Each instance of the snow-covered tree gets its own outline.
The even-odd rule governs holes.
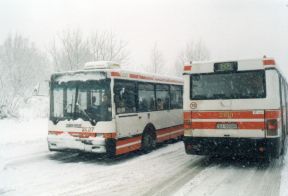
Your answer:
[[[14,115],[16,114],[20,102],[26,99],[33,94],[33,86],[39,82],[48,79],[50,74],[49,64],[47,59],[45,55],[37,48],[36,48],[35,44],[28,39],[18,34],[14,35],[9,35],[0,46],[0,69],[1,73],[0,82],[1,90],[0,101],[0,105],[3,109],[4,105],[10,113]]]
[[[176,60],[175,65],[176,74],[177,76],[181,76],[183,71],[183,67],[185,63],[189,62],[198,61],[209,60],[210,56],[210,52],[209,51],[203,42],[201,40],[196,42],[190,41],[192,42],[187,43],[183,51],[180,52]]]

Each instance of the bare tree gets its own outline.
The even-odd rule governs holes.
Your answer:
[[[49,52],[52,58],[53,63],[57,71],[81,69],[84,64],[89,61],[101,61],[99,60],[116,61],[122,63],[128,59],[128,55],[126,49],[127,44],[123,41],[118,39],[114,33],[102,32],[96,32],[87,37],[89,38],[84,37],[80,31],[76,29],[77,30],[69,30],[65,31],[55,39],[52,41],[51,46]]]
[[[77,69],[81,67],[84,63],[88,61],[90,56],[89,52],[88,43],[83,37],[81,32],[77,28],[76,30],[72,30],[63,31],[63,32],[55,38],[54,39],[51,45],[50,52],[51,57],[52,55],[52,60],[54,65],[56,69],[56,71],[71,70]]]
[[[15,114],[21,101],[32,95],[33,91],[33,86],[38,82],[42,80],[48,79],[50,72],[47,59],[45,55],[36,48],[33,42],[26,38],[20,35],[9,35],[5,40],[0,46],[0,55],[1,87],[0,105],[5,105],[11,113]]]
[[[163,73],[164,59],[162,54],[158,48],[158,46],[156,42],[153,47],[151,52],[151,56],[150,61],[151,59],[151,65],[150,69],[152,73]]]
[[[110,32],[94,32],[88,39],[90,54],[93,58],[90,60],[97,61],[105,60],[110,61],[115,61],[119,63],[123,63],[127,61],[128,59],[128,54],[126,50],[127,44],[127,43],[122,40],[118,39],[116,35],[114,33]]]
[[[179,54],[177,59],[175,63],[176,74],[177,76],[181,76],[182,74],[184,64],[188,62],[199,61],[209,60],[210,56],[209,50],[206,47],[204,43],[201,40],[195,43],[194,41],[187,43],[185,49]]]

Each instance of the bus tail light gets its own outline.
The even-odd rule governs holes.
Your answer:
[[[266,124],[267,136],[273,136],[277,135],[278,123],[277,119],[268,119],[267,121],[266,119]]]
[[[264,59],[263,61],[263,65],[275,65],[276,64],[274,59]]]
[[[192,66],[190,65],[185,65],[184,67],[184,71],[191,71],[192,70]]]

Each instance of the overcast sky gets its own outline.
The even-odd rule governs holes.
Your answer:
[[[211,54],[211,60],[219,60],[262,57],[264,55],[275,57],[283,70],[288,74],[288,0],[156,0],[62,0],[0,0],[0,41],[2,42],[9,33],[18,33],[28,37],[44,49],[48,47],[49,43],[55,35],[68,28],[78,28],[85,34],[98,30],[106,30],[115,32],[120,38],[128,42],[128,48],[131,53],[129,63],[137,67],[141,65],[149,65],[151,49],[156,41],[164,56],[166,66],[170,67],[174,65],[176,57],[189,41],[196,41],[200,39],[205,43]]]

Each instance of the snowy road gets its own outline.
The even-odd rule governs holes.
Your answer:
[[[1,146],[0,155],[0,194],[7,195],[198,195],[222,195],[251,195],[255,196],[260,195],[279,195],[281,176],[282,160],[280,159],[269,164],[265,164],[254,160],[237,160],[213,158],[197,156],[190,156],[185,154],[182,142],[166,145],[163,146],[149,154],[143,155],[136,153],[121,157],[114,161],[108,161],[93,155],[80,155],[76,153],[69,153],[65,154],[48,152],[45,140],[39,140],[32,142]]]

